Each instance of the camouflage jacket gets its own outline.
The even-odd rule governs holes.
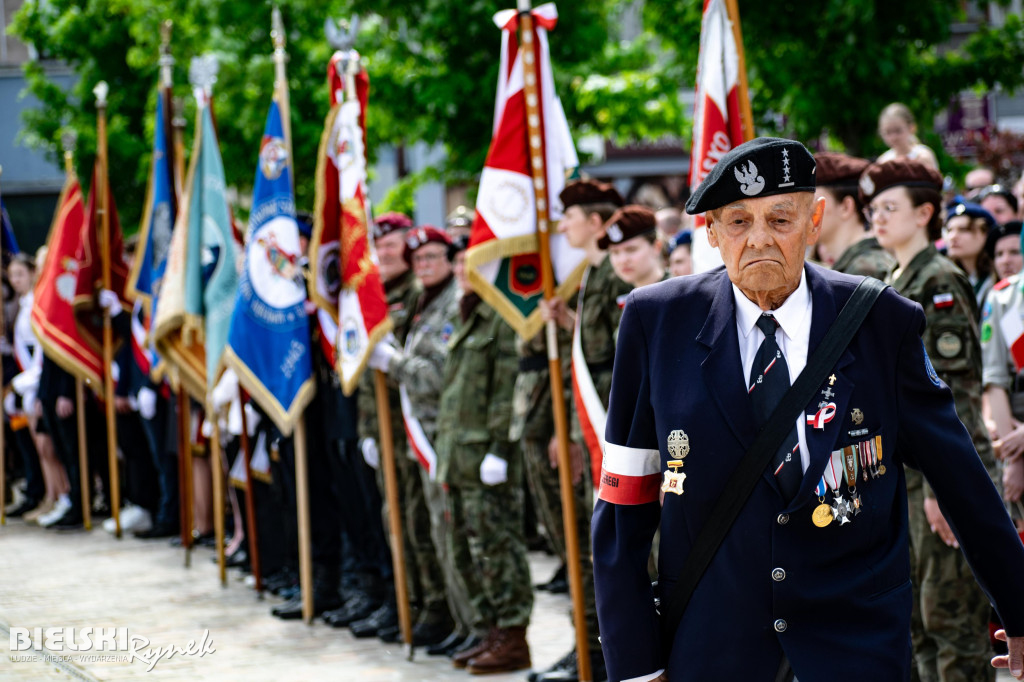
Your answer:
[[[547,355],[546,332],[542,331],[530,340],[517,338],[516,345],[520,363],[514,389],[509,439],[513,441],[524,439],[547,441],[554,435],[554,426]],[[561,361],[567,413],[572,411],[571,376],[571,348],[572,332],[558,328],[559,356]]]
[[[982,378],[982,362],[974,292],[963,272],[950,260],[938,253],[934,246],[930,245],[915,256],[903,270],[893,272],[889,282],[902,295],[920,304],[924,310],[927,324],[922,336],[925,349],[936,372],[952,391],[958,415],[971,435],[980,457],[995,481],[997,476],[993,454],[981,410]],[[920,486],[922,480],[919,473],[907,470],[908,487]],[[932,497],[929,486],[925,486],[926,494]]]
[[[459,322],[459,304],[460,294],[456,280],[452,277],[442,291],[420,311],[413,314],[403,349],[390,359],[388,375],[390,379],[404,385],[409,396],[413,415],[420,420],[428,439],[433,440],[435,432],[437,411],[441,393],[444,366],[448,342]]]
[[[450,340],[437,421],[437,434],[435,449],[438,459],[438,482],[465,487],[480,486],[479,469],[485,455],[489,453],[504,458],[509,464],[508,481],[520,480],[522,473],[518,448],[508,439],[513,390],[518,363],[515,346],[515,331],[490,307],[481,301]]]
[[[404,343],[415,307],[423,288],[410,269],[404,274],[385,284],[390,316],[394,324],[393,332],[400,344]],[[373,370],[367,369],[360,381],[358,396],[359,424],[359,439],[368,438],[379,439]],[[405,437],[397,385],[393,380],[389,378],[389,401],[391,408],[392,431],[395,435],[395,448],[405,452]]]
[[[849,246],[835,262],[831,268],[835,271],[854,275],[871,276],[884,282],[897,264],[895,258],[882,248],[875,237],[868,237]]]

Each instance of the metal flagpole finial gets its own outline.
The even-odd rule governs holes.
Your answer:
[[[335,20],[330,18],[325,19],[325,34],[329,45],[335,50],[348,52],[353,49],[358,31],[360,21],[358,15],[352,17],[351,21],[344,19]]]
[[[170,51],[170,43],[173,24],[172,20],[165,20],[161,25],[161,39],[159,63],[163,85],[169,88],[173,85],[172,69],[175,63],[175,61]]]
[[[532,10],[532,5],[531,0],[517,0],[517,8],[519,12],[528,12]]]
[[[96,104],[97,108],[104,108],[107,103],[107,96],[109,92],[109,87],[106,81],[100,81],[93,89],[93,93],[96,98]]]
[[[275,5],[272,10],[272,25],[271,36],[276,50],[283,50],[285,47],[286,38],[283,21],[279,7]]]
[[[192,57],[189,73],[189,81],[203,106],[212,93],[212,87],[216,83],[219,63],[215,54],[206,54],[199,57]]]

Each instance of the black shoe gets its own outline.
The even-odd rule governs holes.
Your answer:
[[[5,515],[10,518],[18,518],[22,516],[26,513],[33,510],[39,505],[39,501],[27,498],[20,503],[20,505]]]
[[[134,533],[135,537],[141,539],[159,539],[173,537],[177,537],[180,546],[180,529],[176,526],[169,524],[158,524],[153,525],[150,529],[143,531],[138,531]]]
[[[471,634],[464,638],[452,651],[449,655],[448,653],[449,658],[461,653],[475,648],[481,644],[483,640],[481,637]]]
[[[284,567],[266,576],[263,582],[265,589],[275,595],[279,594],[281,590],[298,584],[298,575],[291,569]]]
[[[538,674],[536,678],[531,677],[531,682],[577,682],[579,678],[578,661],[575,649],[550,669]],[[591,681],[596,682],[603,682],[607,679],[607,675],[603,655],[600,650],[592,651],[590,652],[591,670]]]
[[[447,613],[442,618],[423,619],[414,626],[412,632],[412,646],[419,647],[436,645],[449,636],[454,623]]]
[[[380,629],[377,633],[378,638],[385,643],[399,643],[403,640],[400,628],[396,625],[394,626],[390,626]]]
[[[426,648],[426,653],[431,656],[449,656],[465,639],[467,635],[456,628],[444,639],[437,643]]]
[[[352,623],[366,618],[381,606],[381,602],[373,599],[367,594],[359,592],[345,602],[341,608],[325,613],[324,621],[333,627],[345,627]]]
[[[249,565],[248,555],[244,547],[243,547],[225,557],[225,564],[227,568],[241,568]],[[218,559],[216,556],[212,558],[213,563],[218,563]]]
[[[350,628],[353,635],[358,638],[365,638],[377,636],[378,632],[385,628],[397,627],[398,623],[397,608],[394,602],[389,600],[381,606],[365,619],[355,621],[350,624]]]
[[[271,612],[274,616],[283,620],[295,620],[303,618],[303,602],[301,593],[296,595],[284,603],[273,608]],[[337,608],[339,604],[340,598],[336,597],[334,602],[331,602],[328,596],[323,593],[318,600],[315,589],[314,591],[313,617],[319,616],[332,608]]]
[[[77,530],[83,528],[83,518],[80,511],[74,509],[69,511],[51,526],[52,529],[60,531],[73,530]]]
[[[568,593],[567,568],[563,563],[547,583],[536,585],[535,588],[540,591],[546,591],[553,594]]]
[[[214,532],[211,532],[203,534],[193,534],[193,542],[194,546],[212,548],[216,548],[216,537]]]

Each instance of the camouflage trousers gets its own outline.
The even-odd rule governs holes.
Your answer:
[[[448,487],[448,507],[451,521],[447,535],[448,549],[477,619],[472,628],[477,634],[493,628],[524,627],[528,625],[533,605],[533,594],[523,530],[523,489],[512,482],[490,487]]]
[[[479,617],[474,614],[473,607],[463,581],[458,579],[458,570],[448,550],[447,536],[450,524],[448,512],[447,494],[442,485],[435,480],[431,480],[428,473],[422,466],[418,466],[425,503],[429,511],[430,529],[430,537],[444,581],[448,610],[461,631],[469,632]],[[445,613],[425,611],[420,620],[444,618]]]
[[[974,682],[995,681],[996,674],[990,663],[992,652],[988,637],[990,606],[987,598],[978,585],[961,551],[947,546],[930,528],[923,506],[924,492],[918,488],[908,492],[912,580],[914,584],[914,598],[911,628],[915,664],[912,679],[922,682]]]
[[[550,539],[551,543],[563,562],[567,562],[559,474],[559,470],[550,466],[546,442],[524,438],[521,442],[528,484],[540,519]],[[584,615],[586,623],[588,640],[591,650],[598,650],[600,646],[594,587],[592,555],[590,540],[590,526],[593,509],[593,492],[589,462],[584,462],[582,480],[574,486],[577,537],[584,596]]]
[[[444,579],[431,536],[430,514],[419,473],[422,468],[417,462],[409,458],[405,445],[405,435],[401,433],[402,441],[396,441],[395,454],[395,464],[398,492],[401,504],[402,530],[405,549],[405,560],[410,601],[419,605],[422,612],[433,613],[447,611]],[[383,500],[382,509],[384,528],[390,528],[383,476],[383,464],[378,468],[377,479]]]

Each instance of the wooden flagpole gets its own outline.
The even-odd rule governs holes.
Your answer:
[[[115,521],[115,537],[120,539],[122,535],[120,517],[120,488],[117,455],[117,437],[113,379],[111,371],[113,360],[113,345],[111,316],[109,310],[103,309],[103,376],[107,434],[111,514]],[[111,243],[109,205],[107,137],[106,122],[106,99],[109,88],[105,81],[101,81],[94,89],[98,114],[98,159],[100,168],[96,181],[98,186],[96,191],[101,223],[100,241],[103,289],[111,289]]]
[[[413,654],[411,613],[409,603],[400,506],[391,423],[391,414],[385,374],[378,370],[374,370],[377,414],[380,437],[380,459],[384,479],[389,521],[394,582],[400,629],[407,648],[407,659],[412,660]]]
[[[294,429],[293,440],[295,463],[296,497],[299,549],[299,572],[303,619],[306,624],[311,624],[314,614],[311,528],[310,522],[306,437],[304,415],[298,419]],[[289,97],[286,70],[285,32],[279,7],[272,8],[272,27],[271,36],[274,42],[275,80],[275,96],[279,106],[289,163],[291,168],[290,178],[294,194],[294,159],[292,152]]]
[[[546,329],[551,394],[556,436],[566,555],[575,628],[578,675],[579,682],[591,682],[591,671],[584,602],[575,502],[569,454],[568,421],[564,396],[564,384],[558,347],[556,321],[547,320]],[[522,57],[532,175],[535,195],[537,234],[545,301],[555,296],[555,286],[550,250],[549,202],[545,153],[540,102],[540,74],[538,66],[539,48],[534,39],[534,31],[530,0],[518,0],[518,7],[520,20]]]
[[[251,455],[248,430],[248,422],[245,408],[246,403],[244,394],[240,386],[239,391],[239,400],[241,408],[241,427],[240,446],[244,461],[246,476],[246,519],[248,527],[248,539],[249,557],[257,595],[262,598],[263,594],[263,588],[254,495],[254,485],[251,461]]]
[[[745,61],[745,54],[737,0],[725,0],[728,15],[737,51],[738,80],[737,84],[738,92],[738,98],[744,141],[752,140],[755,136],[755,130],[749,94],[748,78]]]
[[[78,451],[83,522],[84,530],[91,530],[92,526],[91,514],[90,483],[88,455],[88,447],[86,437],[85,399],[84,385],[81,378],[76,377],[75,386],[76,414],[77,423]]]
[[[209,455],[212,473],[213,497],[213,516],[219,578],[222,587],[227,587],[227,575],[225,549],[225,507],[224,472],[220,436],[219,417],[213,406],[212,401],[207,401],[206,418],[210,421],[212,434],[210,440]]]

